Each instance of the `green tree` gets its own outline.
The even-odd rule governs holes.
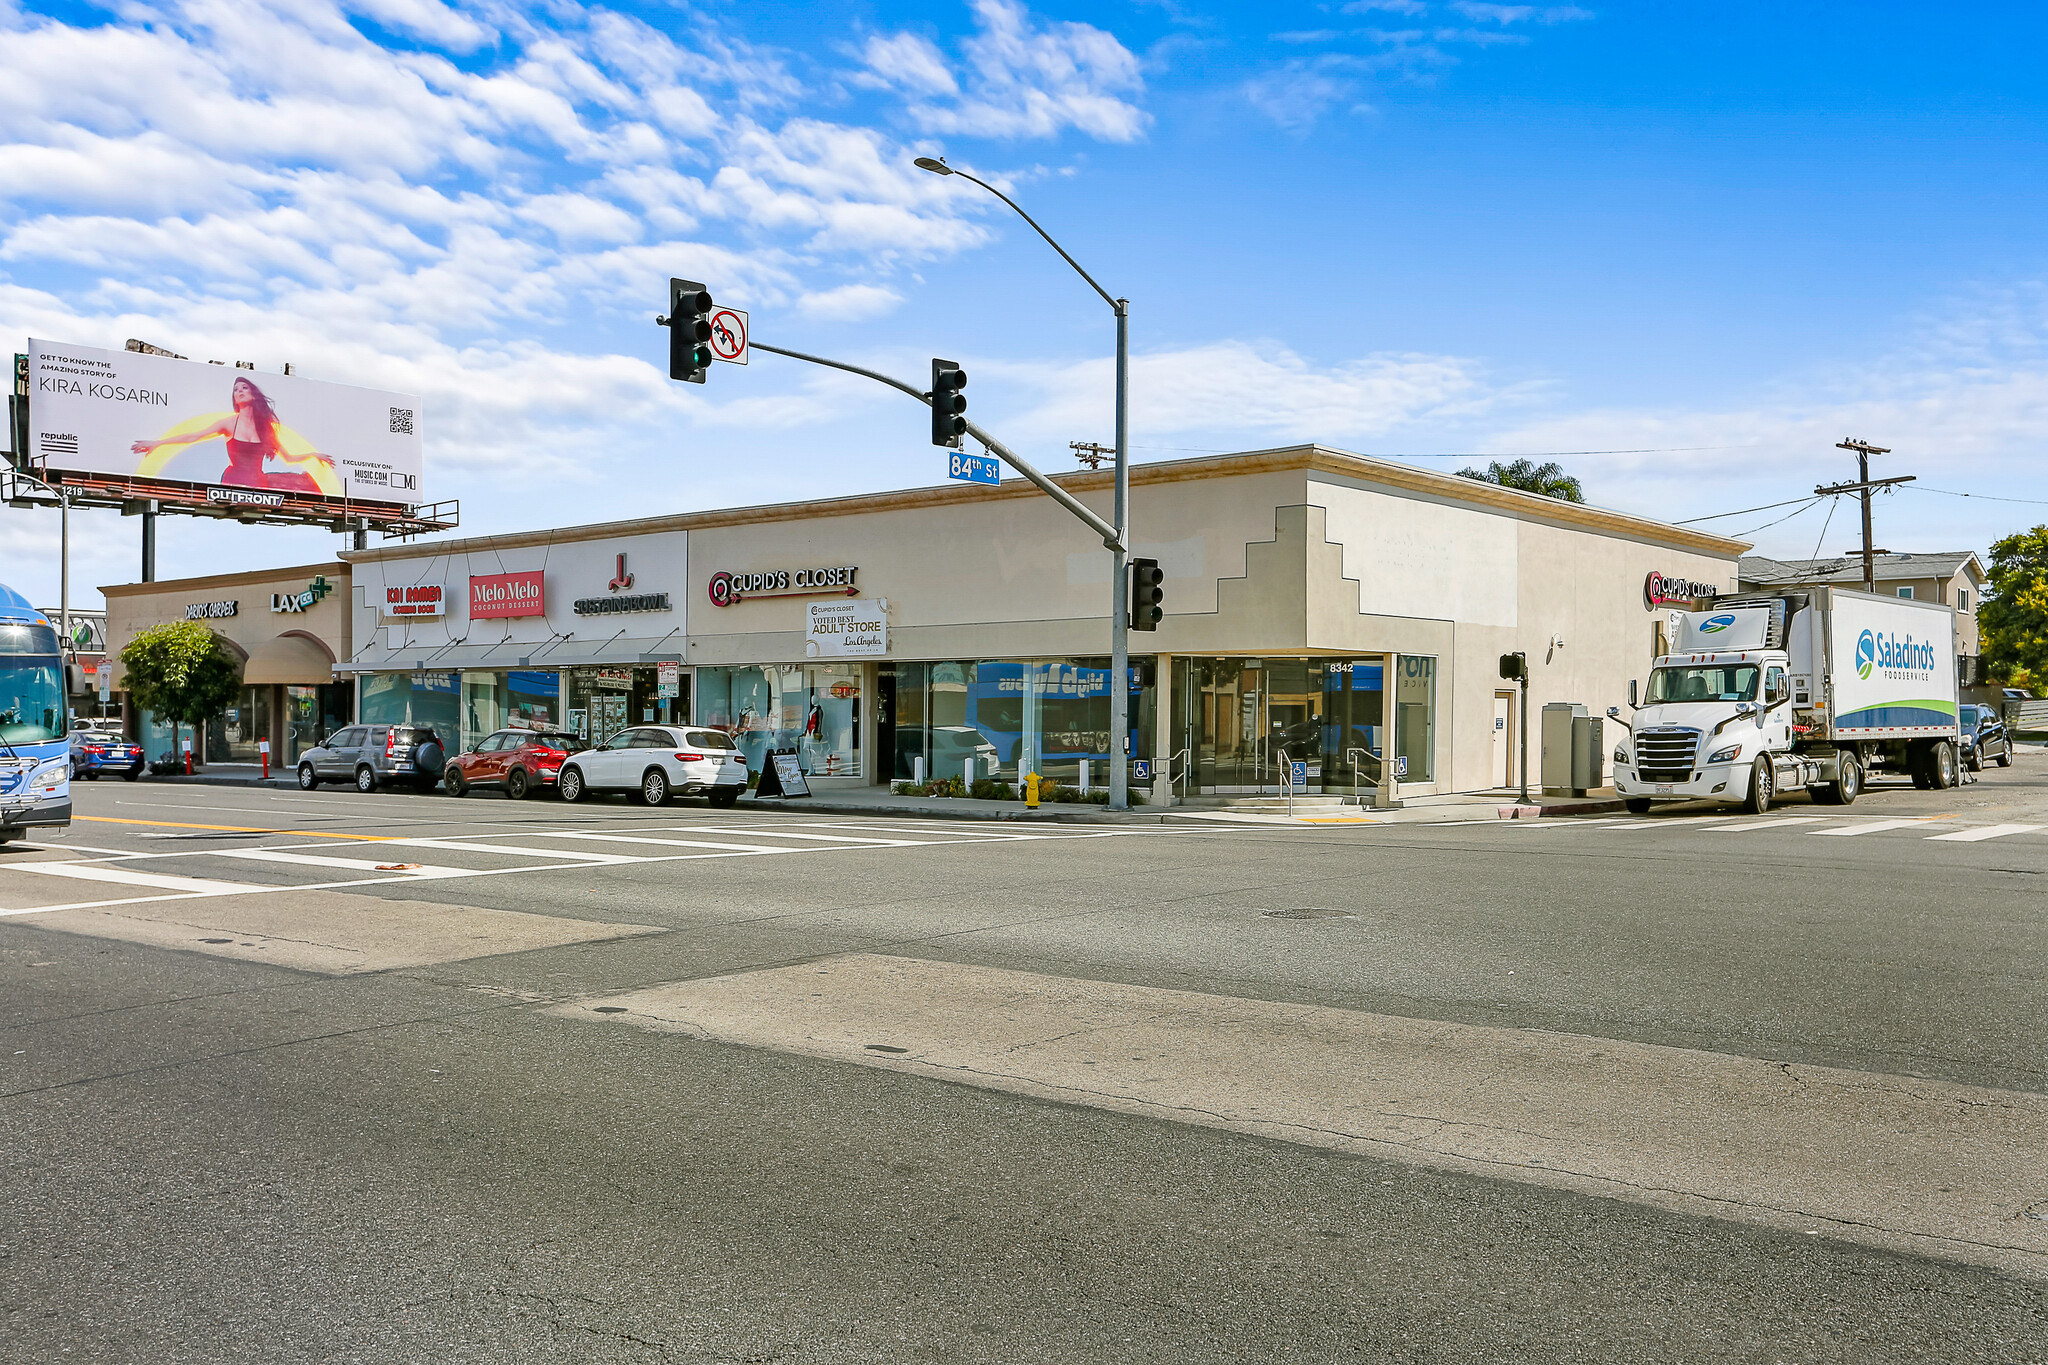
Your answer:
[[[136,705],[172,723],[173,754],[178,751],[180,724],[199,728],[234,702],[240,688],[241,664],[232,651],[208,627],[189,621],[154,627],[139,633],[119,654],[125,673],[123,685]]]
[[[2004,537],[1992,545],[1989,566],[1990,584],[1978,614],[1984,656],[1992,676],[2009,678],[2021,670],[2038,677],[2048,668],[2048,524]]]
[[[1529,458],[1521,458],[1504,465],[1497,461],[1491,462],[1484,471],[1467,467],[1458,471],[1458,476],[1575,503],[1584,503],[1586,499],[1579,479],[1566,475],[1558,463],[1548,462],[1539,465]]]

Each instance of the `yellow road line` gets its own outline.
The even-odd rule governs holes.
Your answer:
[[[73,816],[74,820],[209,831],[273,833],[307,837],[346,839],[362,841],[389,841],[405,836],[381,836],[362,834],[206,824],[199,824],[107,817]]]

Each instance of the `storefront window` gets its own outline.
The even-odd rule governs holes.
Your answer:
[[[976,776],[996,776],[1013,782],[1026,771],[1078,783],[1085,762],[1091,787],[1107,787],[1111,755],[1110,672],[1107,659],[1077,659],[1056,661],[972,661],[885,665],[880,713],[894,778],[911,779],[921,764],[926,778],[966,776],[968,760],[974,760]],[[1150,758],[1156,688],[1149,685],[1145,665],[1134,665],[1129,672],[1132,757]]]
[[[1176,790],[1186,793],[1273,793],[1281,790],[1287,763],[1303,762],[1310,785],[1328,793],[1350,795],[1377,783],[1384,755],[1384,658],[1373,656],[1359,659],[1185,658],[1174,660],[1171,723],[1179,761],[1172,775]]]
[[[243,686],[236,701],[205,726],[206,742],[203,753],[203,762],[258,762],[260,757],[258,742],[271,734],[270,715],[271,688],[267,685]]]
[[[698,722],[730,733],[752,769],[759,772],[771,752],[795,752],[805,773],[821,777],[862,776],[862,666],[857,664],[806,664],[783,666],[697,668]]]
[[[1436,715],[1436,659],[1432,657],[1398,655],[1398,674],[1396,682],[1396,759],[1406,759],[1406,772],[1396,771],[1398,780],[1410,782],[1433,782],[1434,731]]]
[[[512,670],[508,671],[465,671],[462,675],[462,730],[458,743],[464,750],[499,729],[550,729],[560,724],[560,674],[549,671]]]
[[[404,724],[431,726],[447,745],[460,733],[460,709],[461,674],[453,672],[425,672],[409,674],[393,673],[367,675],[362,681],[360,721],[367,724]]]

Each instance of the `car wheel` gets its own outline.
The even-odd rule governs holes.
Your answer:
[[[355,783],[358,791],[366,794],[375,791],[377,784],[377,779],[374,771],[369,765],[362,765],[356,770]]]
[[[1997,764],[2001,767],[2010,767],[2012,759],[2009,750],[1999,754],[1996,759]]]
[[[1955,749],[1947,741],[1937,741],[1929,758],[1930,786],[1937,791],[1951,789],[1959,785],[1959,766]]]
[[[85,772],[84,776],[87,781],[97,781],[100,775],[97,770]]]
[[[654,768],[647,771],[640,786],[640,798],[643,804],[652,807],[664,806],[670,798],[670,784],[667,774],[662,769]]]
[[[444,771],[443,784],[448,795],[459,798],[465,796],[468,790],[468,786],[459,769],[451,766]]]
[[[1623,803],[1628,813],[1635,815],[1645,815],[1652,809],[1653,803],[1649,798],[1626,798]]]
[[[515,768],[507,776],[505,788],[508,799],[519,800],[527,799],[532,793],[528,775],[524,769]]]
[[[297,769],[297,776],[298,784],[302,790],[310,791],[316,789],[320,781],[312,764],[303,762]]]
[[[1768,755],[1758,757],[1753,767],[1749,793],[1743,808],[1750,814],[1760,815],[1769,812],[1775,792],[1774,770]]]
[[[141,768],[135,768],[123,774],[124,781],[133,782],[139,780],[141,773]]]
[[[1973,772],[1981,772],[1985,766],[1981,753],[1973,747],[1964,763]]]
[[[558,781],[558,792],[563,801],[573,803],[580,801],[586,793],[585,783],[580,768],[566,767],[561,771]]]

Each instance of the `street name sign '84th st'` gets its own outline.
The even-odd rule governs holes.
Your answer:
[[[992,456],[979,456],[949,451],[947,479],[994,485],[1001,482],[1000,461]]]

